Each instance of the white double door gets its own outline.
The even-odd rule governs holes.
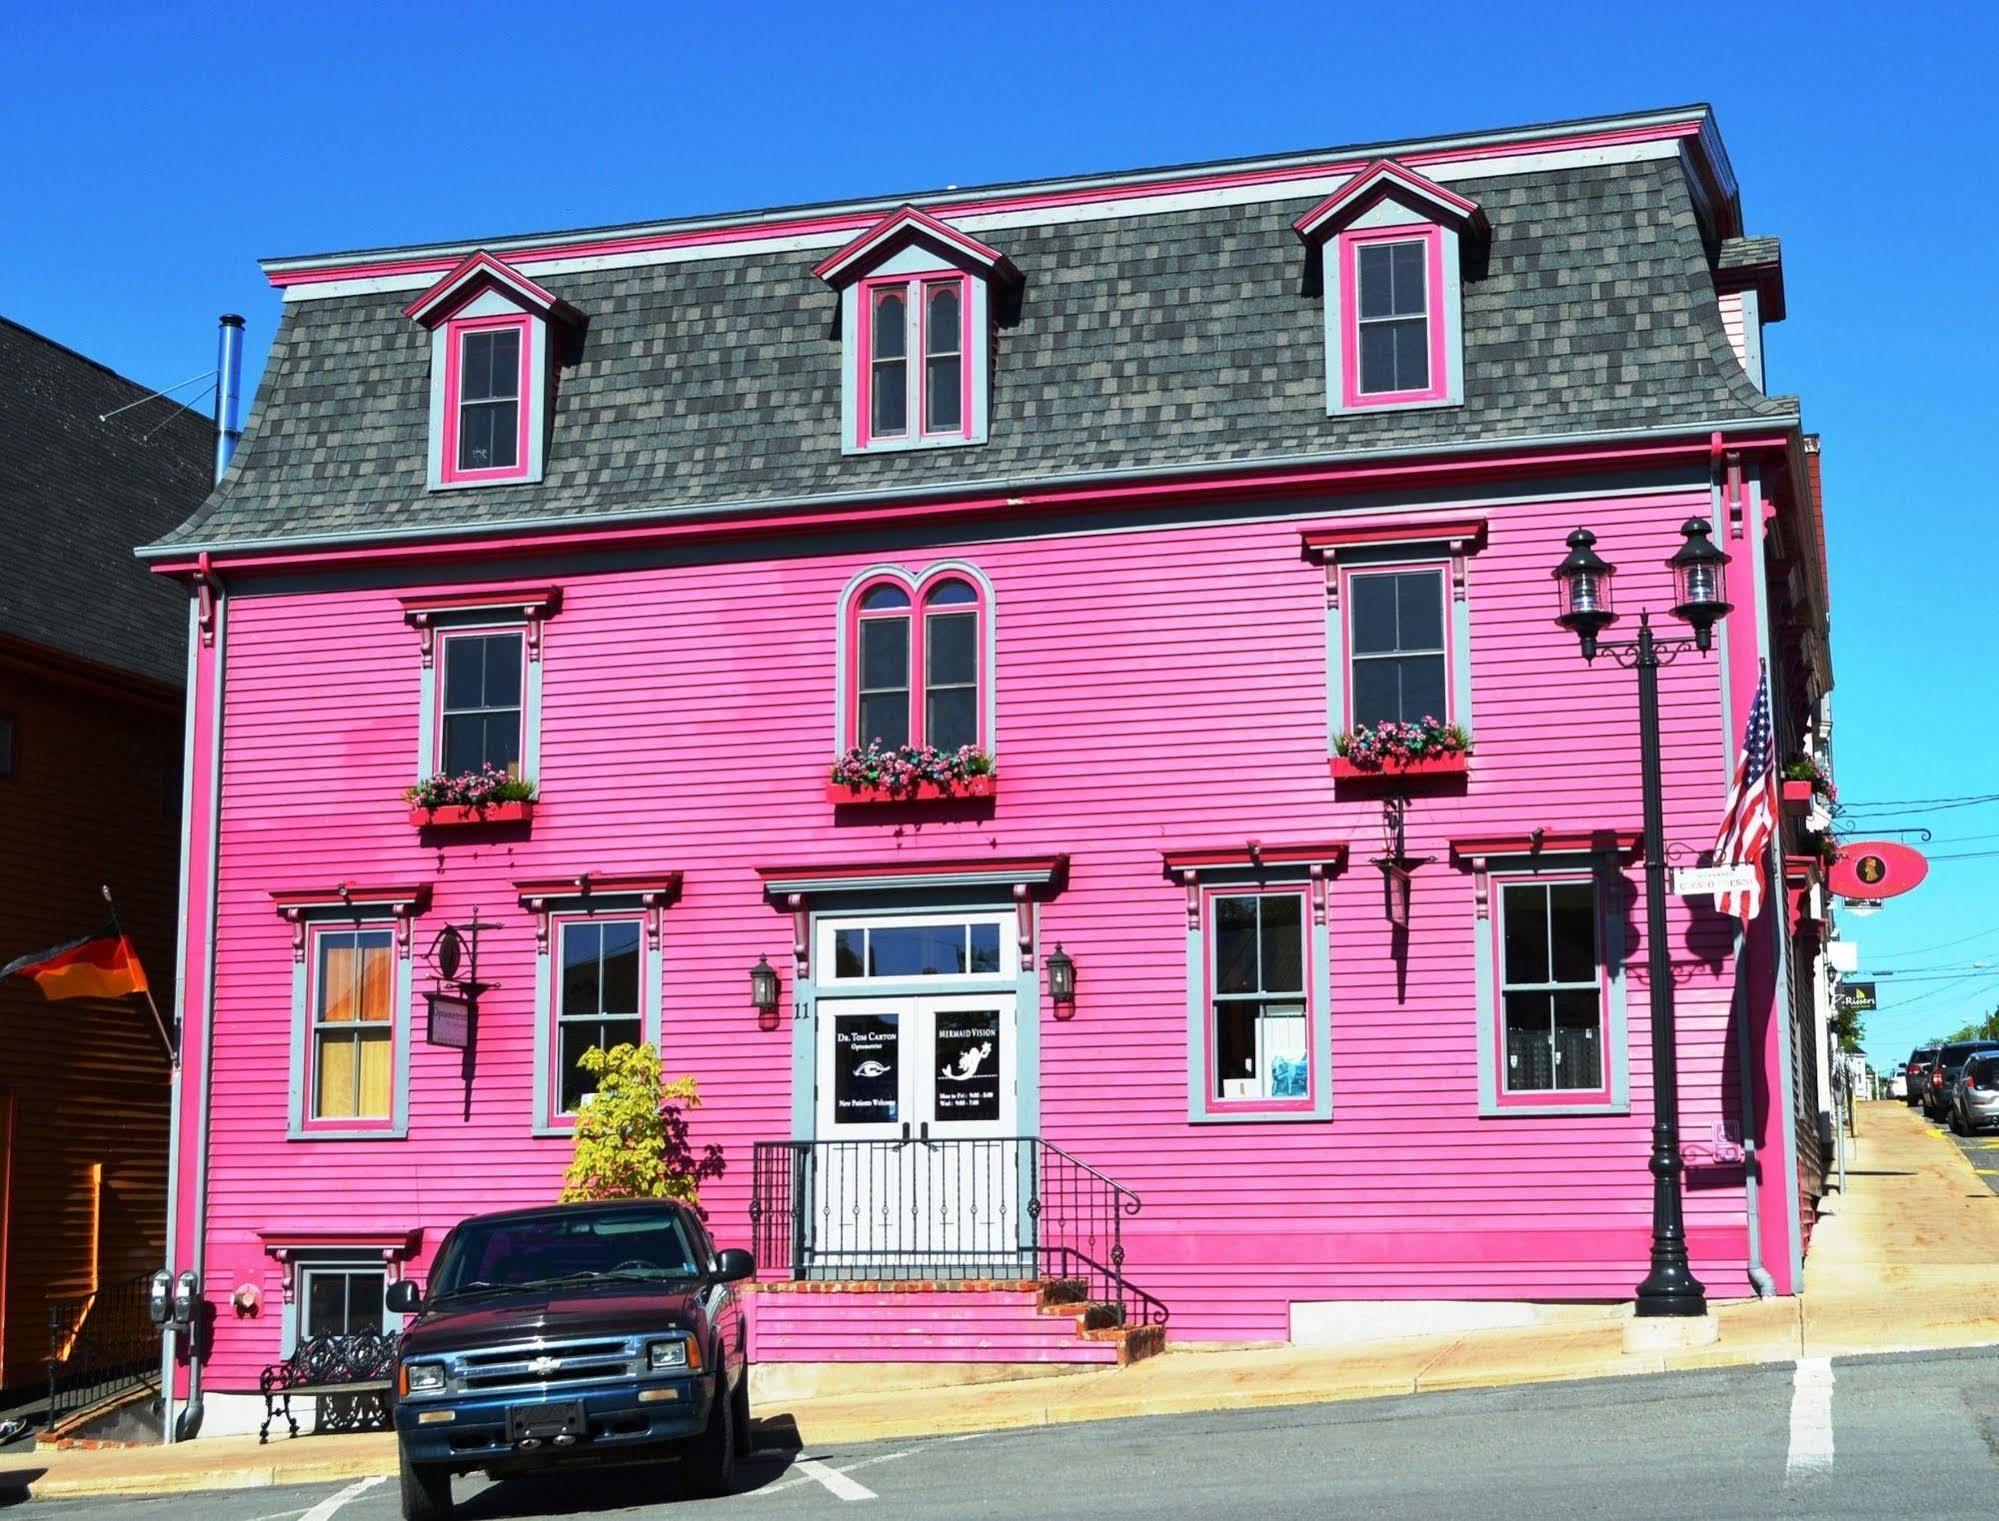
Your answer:
[[[1017,994],[972,993],[924,996],[824,998],[817,1003],[816,1126],[807,1247],[819,1277],[884,1278],[1015,1276],[1021,1271],[1027,1172],[1035,1163],[1031,1143],[1018,1138]]]

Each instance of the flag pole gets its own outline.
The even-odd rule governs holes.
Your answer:
[[[156,1027],[172,1067],[178,1071],[180,1060],[177,1045],[172,1036],[152,994],[149,984],[141,990],[155,1021]],[[125,936],[112,894],[107,884],[100,884],[100,891],[110,911],[113,926],[123,942]]]

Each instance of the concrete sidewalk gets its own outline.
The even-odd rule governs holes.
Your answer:
[[[1862,1105],[1859,1142],[1850,1143],[1847,1198],[1833,1197],[1817,1226],[1802,1298],[1717,1304],[1718,1343],[1684,1351],[1635,1355],[1622,1350],[1627,1308],[1580,1309],[1552,1324],[1332,1348],[1175,1349],[1131,1367],[984,1385],[797,1400],[762,1408],[754,1446],[800,1446],[816,1452],[860,1442],[1148,1415],[1262,1407],[1898,1350],[1999,1344],[1999,1202],[1948,1139],[1899,1102]],[[175,1447],[0,1454],[0,1495],[28,1484],[37,1498],[322,1482],[395,1472],[393,1440],[378,1433],[279,1440],[260,1448],[253,1438],[218,1438]]]

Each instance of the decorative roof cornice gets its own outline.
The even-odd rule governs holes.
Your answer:
[[[1293,227],[1308,245],[1316,246],[1334,235],[1383,199],[1394,199],[1460,231],[1482,236],[1489,231],[1486,216],[1476,203],[1441,186],[1392,159],[1376,160],[1296,221]]]
[[[913,243],[924,243],[938,250],[955,263],[968,263],[988,278],[1009,286],[1020,283],[1021,273],[1004,254],[977,239],[909,205],[904,205],[816,266],[813,275],[838,290],[867,274],[895,253]]]
[[[405,315],[427,327],[435,327],[485,288],[496,288],[518,304],[543,317],[573,325],[582,321],[580,312],[503,261],[482,250],[471,254],[405,309]]]

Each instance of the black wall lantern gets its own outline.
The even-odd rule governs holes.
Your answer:
[[[770,966],[765,956],[760,954],[758,962],[750,971],[752,1005],[758,1013],[760,1022],[770,1021],[766,1028],[773,1027],[779,1004],[779,981],[777,971]]]
[[[1055,950],[1044,958],[1049,999],[1059,1008],[1066,1007],[1073,1009],[1075,998],[1076,967],[1073,959],[1064,952],[1059,941]]]

